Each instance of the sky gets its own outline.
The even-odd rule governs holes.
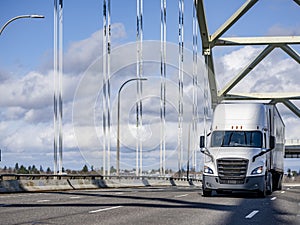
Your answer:
[[[54,0],[0,0],[0,26],[4,25],[8,20],[18,15],[37,14],[44,15],[45,19],[21,19],[14,21],[7,26],[0,37],[0,146],[2,153],[0,167],[9,166],[14,167],[16,162],[26,166],[33,165],[53,168],[53,13]],[[64,112],[63,123],[64,141],[63,168],[80,169],[86,164],[99,169],[102,165],[102,78],[101,73],[102,63],[102,0],[64,0],[63,11],[63,90]],[[160,106],[160,0],[144,0],[143,27],[143,37],[145,41],[143,49],[145,63],[143,73],[149,78],[143,85],[143,120],[144,125],[142,133],[144,153],[143,163],[146,170],[159,168],[160,119],[159,121]],[[111,105],[112,109],[111,146],[111,164],[115,167],[116,143],[116,119],[117,91],[121,84],[128,79],[136,76],[136,0],[111,0],[112,50]],[[267,36],[300,35],[299,5],[291,0],[261,0],[229,30],[223,35],[227,37],[242,36]],[[166,140],[167,158],[166,167],[176,169],[177,163],[177,129],[178,23],[178,0],[167,0],[167,93]],[[277,48],[236,87],[233,91],[271,92],[300,91],[299,64]],[[213,50],[218,84],[220,88],[234,77],[237,73],[263,50],[264,46],[245,46],[243,47],[217,47]],[[122,91],[121,120],[121,168],[135,168],[135,86],[129,83]],[[192,0],[185,0],[184,19],[185,72],[184,81],[184,113],[183,142],[185,151],[188,145],[189,122],[191,117],[193,92],[192,79]],[[227,1],[219,0],[204,0],[209,31],[213,34],[245,1],[243,0]],[[286,126],[286,139],[300,139],[299,119],[283,106],[278,105]],[[199,38],[198,43],[198,78],[199,82],[198,105],[203,106],[203,82],[204,66],[201,54],[201,42]],[[285,160],[285,166],[299,171],[300,164],[298,160]],[[203,131],[203,108],[199,107],[199,117],[198,134]],[[197,148],[198,139],[194,138],[192,148]],[[201,163],[201,154],[197,152],[197,161]],[[299,53],[299,46],[291,46]],[[187,152],[183,156],[186,161]]]

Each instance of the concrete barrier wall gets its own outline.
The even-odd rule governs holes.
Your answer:
[[[87,179],[81,178],[79,179],[47,179],[29,180],[25,179],[15,180],[4,180],[0,181],[0,193],[22,192],[45,191],[70,190],[87,189],[108,188],[131,187],[137,187],[160,186],[200,186],[201,182],[193,183],[183,179],[182,180],[176,179],[157,179],[153,178],[149,179],[143,178],[137,179],[139,178],[122,178],[100,179]]]

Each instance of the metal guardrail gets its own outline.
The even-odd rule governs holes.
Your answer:
[[[300,139],[286,139],[285,141],[285,145],[300,145]]]
[[[85,179],[89,178],[90,179],[94,179],[98,178],[99,179],[103,179],[103,177],[102,175],[80,174],[64,174],[60,175],[48,174],[17,174],[13,173],[15,174],[0,174],[0,180],[16,180],[25,179],[29,180],[42,179],[64,179],[62,178],[71,179],[78,179],[82,178]],[[9,179],[4,179],[7,178]]]
[[[286,139],[285,144],[285,153],[284,157],[287,158],[300,158],[300,139]]]
[[[97,179],[102,180],[112,179],[133,180],[144,180],[142,179],[152,180],[181,181],[190,181],[199,182],[203,181],[201,179],[189,178],[168,177],[158,176],[131,176],[125,175],[119,176],[113,175],[109,176],[105,176],[98,174],[63,174],[59,175],[49,174],[17,174],[13,173],[15,174],[0,174],[0,180],[18,180],[22,179],[26,180],[45,179],[59,179],[57,180],[66,179],[89,179],[93,180]]]

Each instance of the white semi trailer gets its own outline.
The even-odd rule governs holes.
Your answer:
[[[204,153],[204,165],[202,185],[203,191],[203,196],[211,196],[213,189],[219,193],[226,191],[250,191],[257,192],[259,196],[264,197],[268,194],[271,194],[273,190],[280,190],[283,176],[284,145],[285,139],[285,127],[281,118],[275,105],[259,103],[220,103],[215,109],[213,117],[211,129],[206,138],[203,135],[200,139],[200,144],[201,152]]]

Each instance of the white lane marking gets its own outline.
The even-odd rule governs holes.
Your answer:
[[[182,194],[184,195],[178,195],[174,197],[177,198],[188,196],[188,194]]]
[[[38,203],[45,202],[49,202],[51,200],[45,200],[47,199],[43,200],[39,200],[37,201]]]
[[[274,197],[270,199],[272,200],[273,201],[278,197]]]
[[[115,193],[115,195],[121,195],[125,193],[122,192],[119,192]]]
[[[282,194],[286,192],[285,191],[281,191]]]
[[[116,207],[112,207],[100,209],[91,211],[88,212],[90,213],[95,213],[105,211],[111,210],[123,207],[124,206],[114,206]]]
[[[77,196],[71,196],[70,199],[79,199],[81,197]]]
[[[253,211],[244,218],[249,219],[250,219],[259,212],[259,210],[255,210]]]

